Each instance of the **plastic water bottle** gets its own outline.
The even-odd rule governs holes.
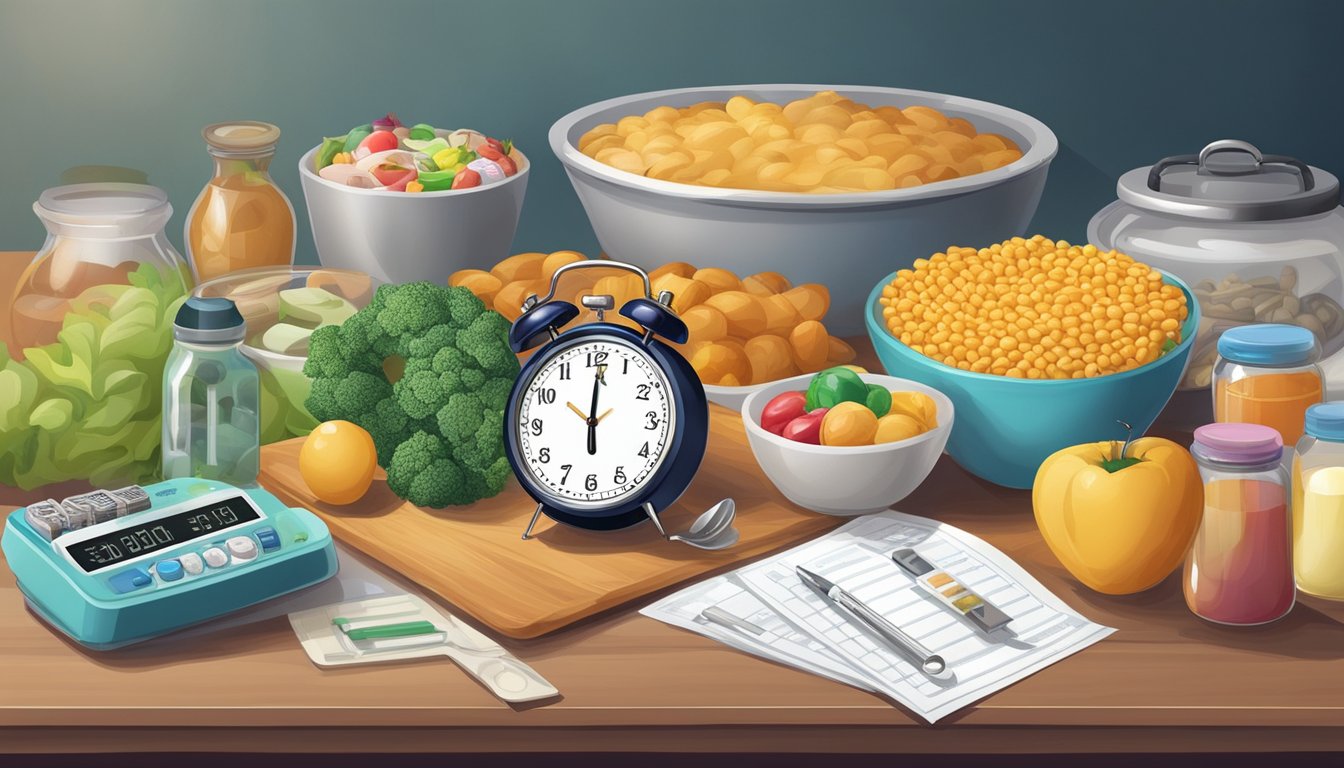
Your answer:
[[[165,367],[163,386],[162,465],[164,478],[196,477],[222,481],[237,486],[255,485],[259,470],[259,369],[240,351],[246,330],[244,320],[231,299],[191,297],[182,305],[174,321],[174,346]]]

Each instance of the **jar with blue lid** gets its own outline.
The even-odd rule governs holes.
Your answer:
[[[1305,328],[1284,324],[1258,324],[1227,329],[1217,340],[1218,357],[1214,367],[1212,385],[1215,421],[1222,423],[1251,423],[1271,427],[1279,432],[1285,445],[1294,445],[1302,437],[1307,408],[1324,400],[1324,378],[1319,366],[1320,348],[1315,334]]]
[[[1336,600],[1344,600],[1344,400],[1312,405],[1306,412],[1305,435],[1297,444],[1292,467],[1294,575],[1298,588],[1305,593]]]
[[[237,486],[255,485],[259,470],[259,369],[240,351],[246,330],[244,320],[233,301],[223,298],[190,297],[179,309],[173,324],[174,344],[163,373],[162,467],[164,478],[196,477],[221,481]]]

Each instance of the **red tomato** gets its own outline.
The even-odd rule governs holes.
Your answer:
[[[502,169],[507,177],[517,174],[517,166],[513,159],[508,154],[503,154],[495,161]]]
[[[481,181],[480,174],[472,169],[465,168],[456,174],[451,185],[451,189],[462,189],[475,187],[480,185]]]
[[[362,140],[356,149],[355,154],[362,157],[375,153],[398,148],[399,138],[391,131],[374,131]]]
[[[781,433],[782,437],[799,442],[816,445],[820,445],[820,431],[823,418],[829,408],[818,408],[795,418],[786,425]]]
[[[477,147],[476,151],[479,156],[489,159],[497,161],[504,155],[500,149],[494,145],[487,142]]]
[[[381,185],[391,188],[396,188],[404,190],[406,184],[417,177],[417,170],[391,165],[384,165],[374,168],[371,172],[378,180]]]
[[[794,391],[782,393],[771,399],[764,408],[760,420],[761,426],[767,431],[777,435],[781,434],[787,425],[796,418],[804,414],[806,398],[804,392]]]

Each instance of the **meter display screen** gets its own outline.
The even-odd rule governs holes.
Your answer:
[[[119,562],[173,546],[226,529],[260,519],[260,514],[240,496],[147,522],[141,525],[117,530],[98,537],[71,544],[65,547],[73,560],[86,572],[91,572]]]

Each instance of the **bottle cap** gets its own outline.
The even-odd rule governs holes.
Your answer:
[[[207,125],[202,131],[203,137],[212,150],[216,150],[224,153],[257,154],[273,149],[280,137],[280,128],[273,124],[257,121],[234,121]]]
[[[1314,362],[1317,356],[1315,336],[1310,330],[1296,326],[1283,324],[1255,324],[1228,329],[1218,339],[1217,347],[1220,357],[1233,362],[1252,365],[1287,366]]]
[[[193,296],[183,303],[174,320],[173,334],[175,339],[183,342],[207,345],[231,345],[244,339],[246,330],[245,321],[232,300],[225,298],[206,298]]]
[[[1228,464],[1255,466],[1276,462],[1281,458],[1283,449],[1282,439],[1278,431],[1264,425],[1241,423],[1216,423],[1202,426],[1195,430],[1191,451],[1196,459]]]
[[[1305,424],[1305,431],[1309,436],[1334,442],[1344,442],[1344,400],[1311,405],[1306,411]]]

